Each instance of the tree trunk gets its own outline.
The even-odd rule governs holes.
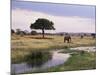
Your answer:
[[[42,34],[44,39],[44,33],[45,33],[43,28],[42,30]]]

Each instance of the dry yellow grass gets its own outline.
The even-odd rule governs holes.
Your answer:
[[[30,38],[30,36],[23,36],[25,37],[16,36],[12,36],[11,45],[13,46],[11,46],[13,51],[13,49],[18,49],[22,48],[29,49],[31,48],[36,49],[46,49],[51,47],[55,47],[55,48],[60,46],[60,47],[64,46],[62,47],[67,46],[68,46],[70,45],[66,42],[65,44],[63,41],[63,36],[46,36],[54,39],[36,39]],[[84,45],[82,46],[86,45],[84,46],[89,45],[95,45],[95,39],[93,39],[90,37],[86,37],[82,39],[79,38],[81,37],[72,37],[72,42],[70,44],[71,47],[76,46],[80,46]],[[31,36],[32,37],[37,37],[35,36]],[[40,36],[36,36],[38,37],[40,37]]]

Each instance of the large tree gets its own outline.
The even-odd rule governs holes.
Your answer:
[[[38,29],[42,30],[42,33],[44,39],[45,30],[55,30],[54,25],[53,27],[54,23],[53,22],[48,20],[49,19],[40,18],[36,20],[34,24],[33,22],[30,27],[32,29]]]

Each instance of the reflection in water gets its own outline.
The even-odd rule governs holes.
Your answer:
[[[52,57],[51,53],[49,52],[45,52],[35,51],[37,52],[32,52],[31,54],[26,57],[26,61],[29,67],[39,67],[44,63],[51,59]]]
[[[59,52],[63,50],[60,50],[56,51],[51,52],[53,53],[52,60],[50,60],[41,66],[44,67],[49,67],[47,68],[55,66],[62,64],[66,61],[67,61],[67,60],[70,56],[70,54],[69,53],[65,54],[67,53],[61,53]]]
[[[13,74],[13,72],[18,73],[22,73],[33,72],[37,72],[41,71],[41,72],[51,67],[59,65],[64,63],[70,56],[70,54],[66,53],[68,54],[62,53],[60,53],[58,52],[62,50],[60,50],[58,51],[44,52],[37,52],[31,53],[31,54],[27,56],[26,61],[25,63],[16,64],[12,64],[12,69],[11,67],[12,71]]]

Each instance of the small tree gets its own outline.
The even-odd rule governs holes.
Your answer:
[[[38,29],[42,30],[42,33],[44,39],[45,30],[55,30],[54,25],[53,27],[54,23],[53,22],[48,20],[49,19],[40,18],[36,20],[34,24],[33,22],[30,27],[32,29]]]

